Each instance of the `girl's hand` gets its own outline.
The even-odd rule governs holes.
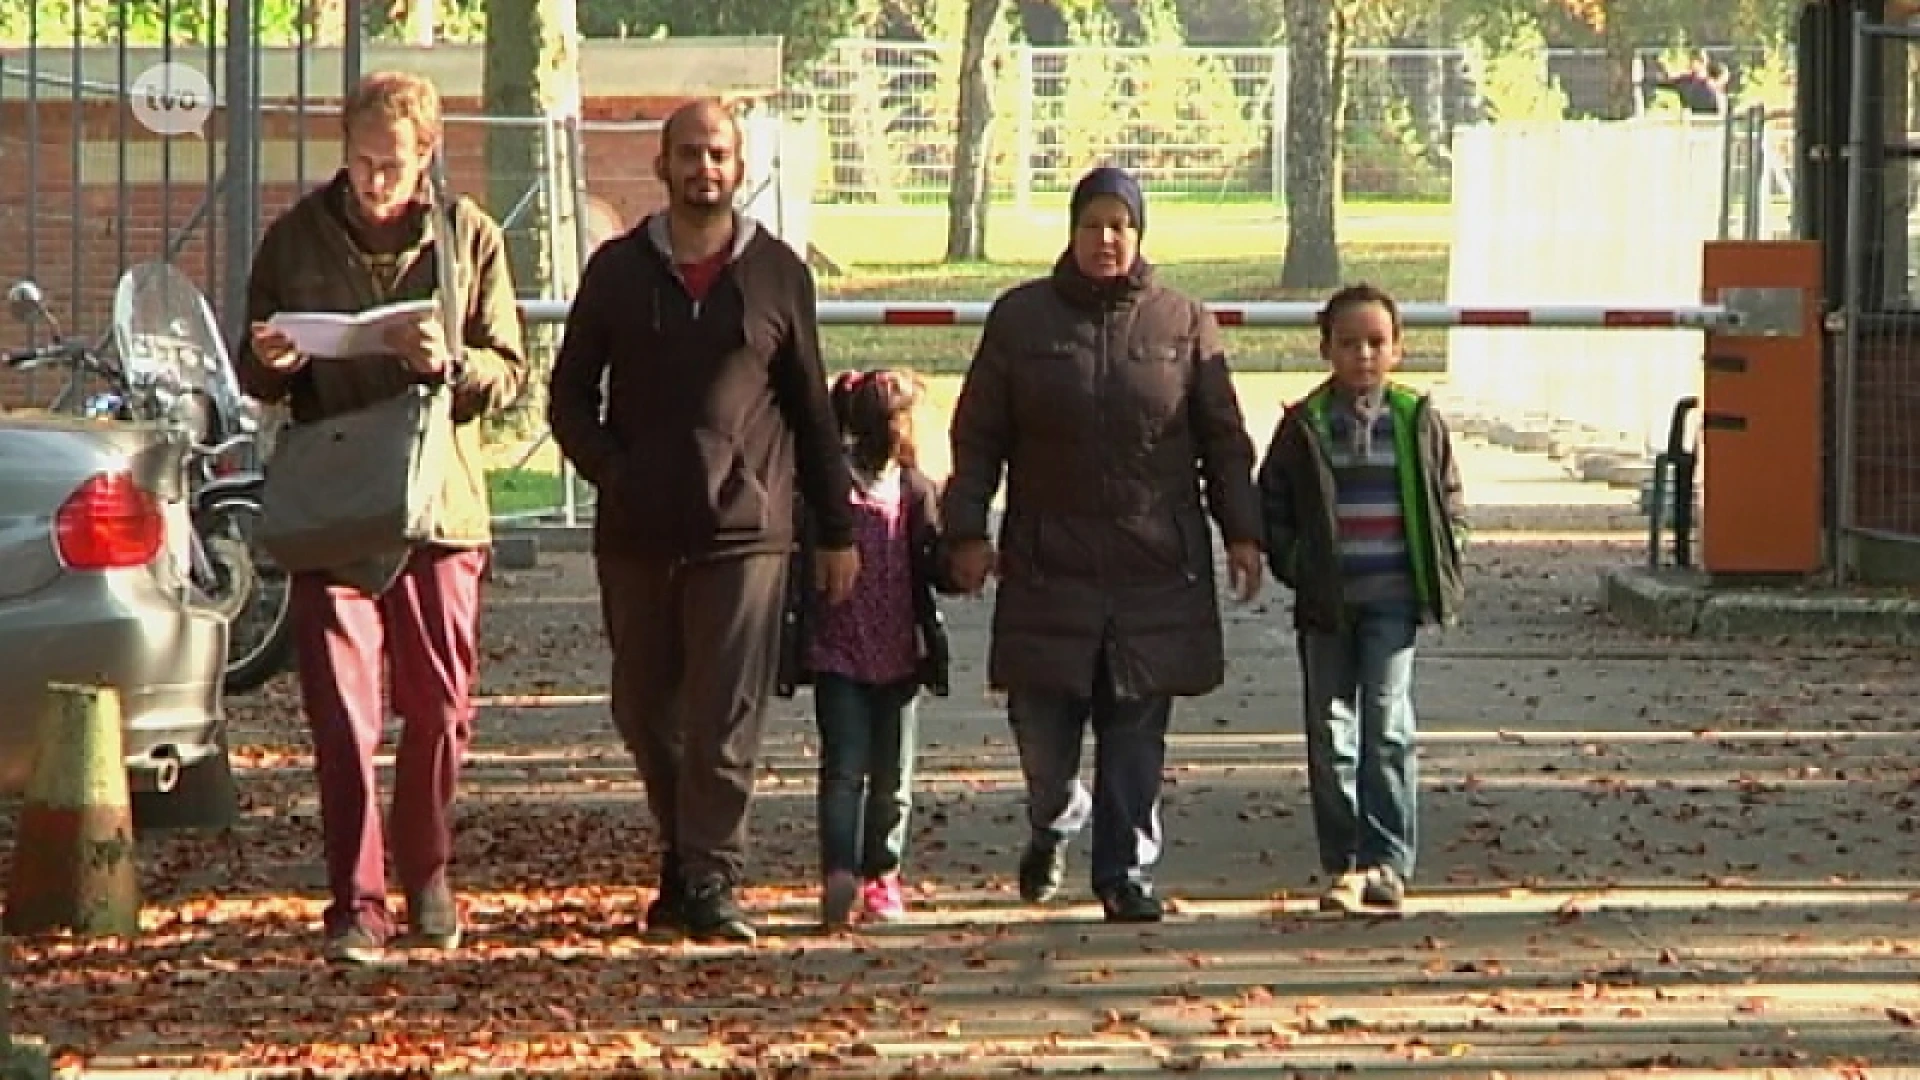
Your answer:
[[[950,575],[954,589],[969,595],[978,595],[984,588],[987,580],[996,570],[996,554],[990,542],[984,539],[953,541],[949,551]]]

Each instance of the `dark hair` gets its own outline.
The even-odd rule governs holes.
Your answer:
[[[1330,341],[1333,325],[1340,315],[1350,309],[1376,304],[1387,312],[1391,321],[1395,337],[1399,337],[1402,331],[1402,318],[1397,303],[1385,290],[1365,282],[1344,287],[1332,294],[1316,317],[1323,346]]]
[[[878,471],[894,460],[909,466],[915,464],[915,446],[897,426],[896,418],[911,411],[920,400],[924,387],[919,377],[909,370],[885,368],[841,373],[832,384],[830,397],[835,417],[853,463],[864,470]]]

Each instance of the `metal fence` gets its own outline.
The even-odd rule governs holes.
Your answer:
[[[1833,429],[1837,434],[1833,475],[1842,567],[1852,570],[1873,551],[1895,548],[1909,565],[1920,542],[1920,286],[1916,286],[1916,268],[1920,266],[1920,181],[1913,132],[1920,129],[1920,28],[1877,25],[1855,18],[1846,140],[1844,278],[1837,307],[1842,326],[1836,376]]]
[[[130,265],[157,259],[174,261],[207,293],[231,339],[240,334],[246,275],[263,226],[340,166],[339,101],[361,72],[359,36],[343,32],[357,20],[360,5],[313,2],[292,27],[264,34],[250,22],[250,0],[172,0],[164,27],[82,25],[52,20],[28,22],[25,39],[0,49],[0,188],[13,195],[0,203],[0,283],[30,277],[42,285],[64,327],[87,336],[104,332],[116,280]],[[598,161],[622,165],[651,158],[652,123],[586,125],[555,117],[502,118],[465,115],[449,107],[445,144],[456,189],[480,202],[502,223],[517,263],[557,265],[562,272],[551,289],[527,288],[534,298],[566,295],[581,251],[646,201],[628,188],[593,208],[583,205],[584,176],[571,166],[591,138]],[[50,380],[0,371],[0,404],[40,404],[53,390]],[[201,124],[181,126],[165,116],[156,126],[150,90],[160,85],[176,104],[185,78]],[[503,171],[489,155],[503,141],[532,146],[523,169]],[[0,321],[0,344],[22,344],[34,330]],[[534,341],[544,361],[550,334],[543,328]]]
[[[1065,192],[1087,166],[1105,160],[1133,169],[1157,192],[1279,200],[1284,174],[1288,50],[1284,48],[1044,47],[1013,45],[994,52],[988,65],[997,115],[991,133],[989,173],[995,192],[1020,202],[1037,192]],[[821,143],[815,188],[824,202],[933,202],[946,198],[952,164],[959,49],[950,44],[849,40],[840,42],[789,98],[818,120]],[[1346,53],[1344,111],[1340,125],[1344,193],[1357,198],[1445,199],[1449,191],[1449,155],[1453,129],[1489,117],[1481,63],[1465,48],[1359,48]],[[1600,112],[1605,96],[1604,54],[1596,50],[1550,49],[1538,58],[1538,83],[1559,88],[1573,117]],[[1758,63],[1764,50],[1729,47],[1714,52],[1735,65]]]

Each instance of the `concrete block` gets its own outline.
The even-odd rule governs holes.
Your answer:
[[[1574,474],[1578,479],[1588,482],[1606,482],[1614,468],[1630,458],[1625,452],[1598,448],[1585,448],[1574,456]]]
[[[1852,555],[1856,580],[1869,585],[1912,588],[1920,585],[1920,541],[1881,534],[1860,533],[1849,537],[1847,543]]]
[[[1640,486],[1650,481],[1653,475],[1654,467],[1652,460],[1641,458],[1616,461],[1603,472],[1603,481],[1612,487],[1637,490]]]
[[[540,545],[539,537],[530,531],[517,530],[498,533],[494,536],[493,555],[494,562],[500,569],[516,571],[534,569],[538,564]]]
[[[1696,629],[1701,636],[1726,638],[1743,637],[1779,637],[1824,640],[1850,640],[1902,643],[1920,641],[1920,603],[1899,597],[1820,594],[1812,595],[1781,590],[1739,590],[1709,596],[1699,612]]]
[[[52,1073],[50,1057],[45,1047],[37,1042],[22,1040],[16,1040],[0,1047],[0,1080],[50,1080]]]
[[[1545,453],[1549,448],[1554,433],[1543,424],[1526,423],[1518,424],[1502,421],[1494,424],[1489,433],[1489,441],[1496,445],[1523,452]]]
[[[1605,571],[1602,576],[1602,607],[1622,622],[1657,633],[1679,635],[1692,634],[1706,599],[1706,583],[1703,576],[1691,571],[1642,567],[1622,567]]]

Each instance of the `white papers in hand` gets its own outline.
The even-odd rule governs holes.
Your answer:
[[[309,312],[281,312],[269,317],[268,324],[288,336],[298,351],[311,357],[336,358],[391,352],[384,338],[394,328],[426,322],[437,314],[437,304],[431,300],[414,300],[388,304],[357,313]]]

